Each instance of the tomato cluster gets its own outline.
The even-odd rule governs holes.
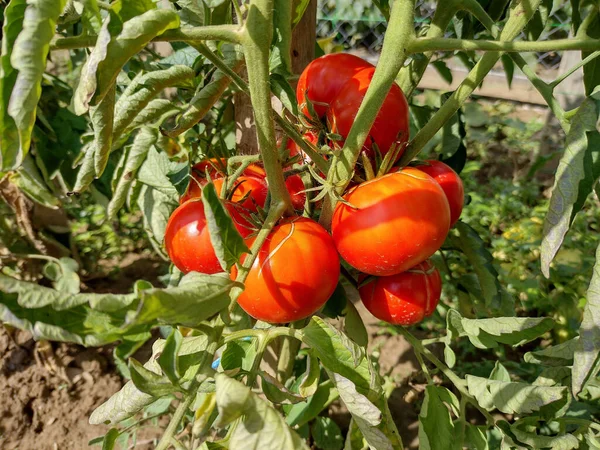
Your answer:
[[[464,191],[460,177],[445,163],[431,160],[412,167],[393,168],[386,174],[354,185],[349,188],[333,212],[330,234],[312,218],[298,216],[286,217],[275,226],[258,252],[245,281],[245,289],[238,299],[239,305],[252,317],[272,323],[286,323],[310,316],[322,307],[335,290],[340,273],[340,256],[357,271],[360,297],[368,310],[379,319],[395,324],[408,325],[418,323],[435,310],[441,296],[441,276],[429,258],[441,247],[451,227],[459,219],[463,206]],[[167,224],[165,246],[172,261],[183,272],[217,273],[223,271],[212,247],[201,198],[202,188],[211,177],[218,193],[224,193],[223,203],[248,247],[254,242],[257,219],[265,207],[268,191],[265,170],[258,164],[252,164],[237,178],[229,190],[222,188],[227,181],[227,160],[210,159],[193,166],[191,184]],[[328,55],[312,62],[301,75],[296,94],[307,119],[304,139],[317,146],[319,133],[312,127],[347,136],[374,71],[374,66],[352,55]],[[376,147],[382,155],[408,139],[408,106],[400,88],[394,84],[384,102],[363,150],[368,153]],[[295,210],[303,210],[306,200],[305,187],[299,174],[290,174],[285,181]],[[300,156],[300,164],[311,164],[310,159],[290,140],[287,144],[290,157]],[[233,266],[230,276],[236,277],[238,268]]]

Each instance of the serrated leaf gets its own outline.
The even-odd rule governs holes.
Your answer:
[[[2,28],[2,46],[0,58],[0,172],[16,168],[20,163],[23,156],[20,147],[18,130],[13,118],[8,115],[8,106],[11,93],[16,80],[18,72],[12,66],[10,60],[14,45],[18,35],[23,27],[23,20],[27,4],[25,0],[13,0],[5,6]]]
[[[452,242],[465,254],[477,276],[478,281],[482,291],[486,306],[492,310],[503,313],[507,315],[514,314],[514,300],[510,294],[503,288],[498,279],[498,273],[493,264],[493,257],[486,248],[485,244],[472,227],[463,222],[459,221],[455,226],[459,233],[458,237],[452,237]]]
[[[191,26],[201,26],[205,25],[205,3],[195,0],[177,0],[177,5],[181,8],[177,11],[181,19],[182,25]]]
[[[308,450],[306,443],[286,423],[283,417],[265,401],[260,398],[247,387],[241,383],[223,374],[217,374],[215,378],[217,405],[219,412],[219,422],[216,426],[222,426],[243,415],[242,419],[230,437],[229,446],[230,450],[241,450],[249,448],[259,448],[263,450]]]
[[[573,435],[568,433],[555,436],[545,436],[531,431],[531,427],[536,424],[539,419],[535,417],[531,417],[529,418],[521,419],[510,425],[510,429],[519,442],[530,446],[537,449],[545,448],[549,448],[553,450],[571,450],[579,447],[579,440]]]
[[[558,386],[568,385],[562,382],[570,381],[571,375],[571,369],[567,367],[548,367],[543,370],[533,382],[532,384],[540,386],[553,386],[560,385]]]
[[[371,426],[375,427],[381,423],[382,419],[382,412],[364,395],[357,391],[356,386],[352,381],[334,372],[329,372],[338,390],[340,397],[348,409],[355,418],[359,418],[363,420]]]
[[[575,396],[581,391],[588,380],[596,376],[600,368],[600,254],[600,245],[596,252],[596,261],[591,281],[587,293],[587,301],[585,306],[582,320],[579,331],[579,339],[575,348],[574,358],[572,372],[572,389]]]
[[[249,253],[249,250],[240,234],[235,227],[233,221],[227,212],[216,191],[213,183],[209,182],[202,188],[202,201],[204,208],[204,212],[212,246],[223,270],[228,271],[234,265],[240,262],[241,255],[245,253]]]
[[[90,119],[94,132],[94,167],[96,178],[100,178],[108,164],[108,160],[112,147],[113,126],[115,106],[116,85],[112,85],[108,90],[105,96],[97,105],[90,108]]]
[[[138,114],[128,128],[124,132],[124,134],[128,134],[136,128],[147,125],[150,126],[160,125],[166,119],[180,112],[182,109],[171,101],[166,99],[154,99]]]
[[[37,0],[28,2],[23,22],[23,28],[14,42],[9,62],[17,73],[11,93],[7,111],[14,120],[19,135],[19,151],[14,159],[15,165],[19,164],[29,149],[32,131],[35,124],[37,105],[41,95],[41,84],[45,69],[51,41],[54,36],[57,21],[66,4],[66,0]]]
[[[205,117],[205,116],[220,98],[231,83],[231,79],[224,73],[217,69],[213,74],[209,83],[204,86],[200,87],[184,111],[178,119],[175,127],[171,129],[164,129],[163,132],[170,137],[175,137],[190,129]],[[227,65],[234,70],[238,70],[242,63],[243,59],[241,52],[236,47],[225,47],[225,56],[224,60]]]
[[[278,381],[278,380],[267,373],[261,371],[259,374],[262,379],[262,383],[261,386],[264,394],[269,401],[276,404],[294,404],[304,400],[304,397],[294,393],[289,390]]]
[[[539,410],[543,407],[562,400],[569,394],[567,387],[541,387],[519,382],[507,382],[497,381],[470,375],[466,375],[467,386],[470,394],[474,396],[482,407],[490,411],[497,409],[506,414],[528,414]]]
[[[157,253],[167,258],[163,245],[164,236],[167,223],[171,214],[178,204],[174,199],[172,195],[168,195],[160,190],[138,183],[142,186],[137,201],[138,206],[143,213],[144,221],[144,228],[150,241]]]
[[[467,448],[475,450],[489,450],[488,440],[486,436],[485,430],[486,426],[476,426],[466,422],[465,437],[465,445],[467,445]]]
[[[177,328],[173,328],[173,329],[165,342],[165,345],[158,359],[158,362],[163,372],[173,385],[178,385],[180,376],[179,367],[179,360],[178,355],[181,348],[183,337],[181,333]]]
[[[250,340],[248,341],[233,341],[227,344],[221,356],[221,366],[225,371],[239,369],[248,372],[251,370],[256,353],[256,344],[255,340]]]
[[[126,91],[119,99],[115,108],[114,135],[114,141],[118,142],[120,137],[128,128],[139,113],[163,90],[168,87],[174,86],[193,79],[195,74],[194,70],[190,67],[179,65],[174,65],[167,69],[150,72],[135,78],[128,87]]]
[[[150,323],[156,320],[167,323],[193,327],[227,307],[230,303],[229,292],[234,286],[240,286],[240,283],[233,281],[226,275],[217,274],[212,275],[190,272],[183,277],[178,287],[166,289],[155,288],[144,290],[140,293],[140,304],[136,312],[128,319],[132,322],[139,323]]]
[[[548,366],[569,366],[573,364],[574,353],[577,346],[578,338],[574,338],[563,343],[541,350],[524,353],[524,361],[528,363],[540,364]]]
[[[432,62],[431,63],[431,64],[437,71],[444,80],[445,81],[449,84],[451,84],[453,80],[452,72],[451,71],[444,60],[436,60]]]
[[[455,447],[454,438],[454,426],[449,411],[444,402],[446,388],[430,385],[425,388],[425,398],[423,402],[419,416],[419,439],[420,443],[419,448],[426,450],[450,450]]]
[[[132,184],[135,179],[138,170],[146,158],[151,146],[155,144],[157,139],[157,130],[146,127],[142,127],[136,135],[132,145],[127,151],[124,167],[119,177],[111,199],[107,207],[107,216],[108,220],[114,219],[125,203]]]
[[[344,444],[344,441],[339,427],[331,418],[319,416],[315,420],[311,429],[313,439],[317,448],[324,450],[341,450]]]
[[[474,345],[480,348],[494,348],[497,342],[513,346],[519,346],[529,342],[539,337],[553,328],[556,322],[549,318],[528,318],[498,317],[500,318],[482,319],[470,319],[462,318],[461,322],[463,329],[465,335],[469,337]]]
[[[180,65],[189,67],[193,67],[196,61],[200,54],[197,50],[190,46],[186,46],[177,50],[173,53],[159,61],[161,64]],[[182,22],[184,21],[181,11],[179,12]],[[194,0],[189,0],[191,4]]]
[[[176,391],[173,385],[168,378],[145,368],[137,361],[133,358],[129,358],[129,368],[132,381],[137,389],[156,398],[171,394]]]
[[[113,86],[120,71],[126,62],[145,47],[153,38],[162,34],[167,30],[179,27],[179,17],[174,11],[163,9],[154,9],[132,18],[124,23],[119,35],[111,39],[108,31],[109,15],[102,26],[106,31],[103,35],[102,46],[98,50],[94,49],[88,60],[84,69],[78,86],[74,96],[75,109],[78,114],[85,112],[90,106],[99,104],[112,86]]]
[[[600,89],[597,89],[595,94],[585,100],[578,109],[571,122],[571,126],[567,135],[565,145],[565,151],[561,159],[555,175],[555,181],[548,211],[544,223],[541,257],[542,272],[546,277],[550,277],[550,265],[562,245],[565,236],[575,216],[583,205],[581,199],[585,199],[592,191],[597,178],[600,173],[600,168],[592,167],[592,153],[599,151],[591,142],[600,139],[596,125],[600,110]]]

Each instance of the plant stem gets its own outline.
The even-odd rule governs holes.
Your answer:
[[[437,358],[431,351],[424,347],[422,343],[404,327],[397,327],[398,330],[412,346],[416,353],[419,353],[425,357],[441,371],[454,385],[461,394],[467,401],[475,406],[486,418],[489,424],[494,424],[494,418],[489,413],[489,412],[479,405],[475,399],[471,396],[466,388],[466,382],[452,371],[449,367]]]
[[[460,85],[429,121],[417,134],[410,143],[399,162],[399,166],[405,166],[414,158],[456,112],[480,84],[499,59],[501,52],[493,51],[484,54]],[[512,41],[525,26],[538,7],[541,0],[525,0],[514,7],[499,37],[500,41]]]
[[[332,176],[332,182],[337,191],[341,194],[351,179],[358,156],[366,140],[377,115],[394,81],[405,61],[407,56],[406,49],[414,38],[414,10],[415,0],[398,0],[393,3],[388,28],[384,40],[380,58],[369,87],[359,109],[340,155],[334,158],[334,163],[330,170]],[[329,228],[336,200],[333,195],[328,195],[324,200],[323,208],[320,219],[321,224]]]
[[[435,37],[432,38],[426,37],[424,38],[416,38],[409,43],[407,50],[408,53],[418,53],[440,51],[481,51],[504,52],[537,52],[560,51],[593,51],[600,50],[600,39],[586,39],[582,38],[535,41],[479,40],[472,40]]]
[[[277,368],[277,379],[283,384],[291,376],[293,369],[294,361],[300,347],[301,342],[297,339],[292,339],[289,337],[282,337],[283,341],[281,347]],[[307,318],[291,323],[289,328],[286,329],[294,330],[298,328],[303,328],[311,318]]]
[[[247,337],[255,337],[264,336],[267,332],[266,330],[254,329],[247,329],[234,332],[227,335],[222,339],[221,345],[225,345],[229,342]],[[297,339],[301,339],[301,331],[286,327],[276,327],[268,330],[269,334],[271,338],[275,338],[281,336],[288,336],[293,337]]]
[[[165,42],[181,41],[198,42],[210,40],[217,40],[235,43],[239,43],[241,38],[240,26],[227,24],[198,27],[187,27],[165,31],[163,34],[154,38],[152,42],[167,41]],[[97,38],[94,34],[87,36],[79,36],[59,38],[51,43],[51,50],[66,49],[73,49],[91,47],[95,45]]]
[[[410,98],[421,79],[433,55],[433,52],[427,52],[421,57],[412,59],[409,64],[401,68],[396,80],[406,97]],[[442,37],[446,29],[456,12],[458,8],[457,0],[437,0],[436,9],[427,33],[427,38],[435,38]]]
[[[572,67],[567,70],[566,72],[559,76],[553,81],[548,85],[553,88],[554,88],[564,81],[564,80],[570,76],[576,71],[600,55],[600,51],[595,51],[582,60]]]

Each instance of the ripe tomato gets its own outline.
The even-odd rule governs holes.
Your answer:
[[[453,226],[458,220],[462,211],[464,203],[464,189],[462,181],[459,175],[450,167],[441,161],[433,160],[427,160],[428,165],[421,165],[416,168],[434,178],[442,188],[448,200],[451,214],[450,225]]]
[[[386,154],[394,143],[402,144],[408,141],[409,129],[409,118],[407,101],[399,86],[394,83],[391,88],[376,118],[365,143],[364,148],[369,156],[373,155],[373,144],[376,143],[382,155]],[[330,131],[339,134],[346,140],[360,106],[365,95],[374,73],[374,68],[364,70],[358,73],[348,82],[344,86],[330,104],[327,114],[327,119]]]
[[[324,116],[330,103],[337,95],[348,80],[362,69],[373,67],[370,63],[354,55],[342,53],[326,55],[316,59],[309,64],[302,73],[298,81],[296,93],[298,104],[303,106],[302,113],[308,117],[310,117],[308,107],[305,105],[307,96],[313,105],[319,119]]]
[[[246,176],[240,176],[233,187],[230,200],[235,203],[239,203],[248,210],[253,212],[257,211],[257,205],[264,208],[268,192],[268,189],[265,180],[254,177]],[[213,181],[216,190],[219,195],[221,194],[223,184],[225,180],[224,178],[218,178]]]
[[[316,113],[321,118],[326,116],[330,131],[339,134],[346,139],[376,68],[362,59],[346,54],[330,54],[317,59],[310,63],[301,75],[297,88],[297,100],[301,105],[306,103],[305,95],[312,102]],[[408,140],[409,124],[409,113],[407,101],[398,85],[393,84],[376,118],[364,147],[370,155],[375,142],[382,154],[386,154],[395,142],[402,144]],[[303,105],[302,112],[309,116],[308,108]]]
[[[239,305],[254,318],[272,323],[284,323],[301,319],[312,315],[322,307],[335,290],[340,273],[339,258],[330,235],[315,221],[301,216],[284,220],[272,230],[252,266],[245,282],[245,289],[238,299]],[[234,269],[231,276],[236,276],[238,271]]]
[[[309,157],[302,151],[294,141],[290,138],[287,142],[286,147],[288,149],[290,158],[300,154],[301,157],[301,163],[305,163],[311,161]],[[313,144],[316,146],[318,143],[318,135],[311,131],[307,131],[303,136],[304,140]]]
[[[292,204],[295,210],[303,210],[305,205],[306,197],[305,188],[304,184],[300,175],[297,174],[289,176],[285,179],[285,184],[291,198]]]
[[[397,172],[388,174],[361,184],[344,195],[344,199],[357,208],[339,202],[334,211],[331,228],[333,239],[340,254],[349,264],[364,273],[380,276],[388,276],[402,272],[425,260],[441,247],[449,230],[450,218],[450,209],[443,191],[436,181],[428,175],[414,168],[409,167]]]
[[[406,326],[418,323],[425,317],[431,315],[439,302],[441,294],[441,276],[431,261],[427,260],[408,270],[392,276],[378,277],[359,288],[360,296],[366,308],[377,318],[389,323]]]
[[[202,200],[198,199],[192,199],[179,206],[170,216],[165,233],[165,246],[169,257],[176,267],[185,273],[192,271],[211,274],[223,271],[216,256],[211,242]],[[224,206],[229,212],[237,229],[243,237],[247,237],[253,230],[250,225],[237,210],[237,205],[227,202]]]

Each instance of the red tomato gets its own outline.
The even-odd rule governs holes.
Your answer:
[[[297,99],[300,104],[306,103],[305,94],[313,104],[319,119],[326,115],[330,131],[339,134],[346,139],[376,68],[362,59],[346,54],[333,54],[321,57],[310,63],[300,77],[297,89]],[[402,144],[408,141],[409,123],[409,113],[407,101],[398,85],[393,84],[375,120],[365,144],[366,151],[371,154],[374,142],[384,156],[395,142]],[[302,110],[304,114],[309,115],[306,106]]]
[[[450,167],[441,161],[433,160],[427,160],[428,165],[421,165],[416,168],[426,173],[435,179],[442,188],[448,200],[451,214],[450,223],[452,227],[458,220],[462,211],[464,203],[464,189],[462,181],[459,175]]]
[[[358,72],[364,68],[373,67],[370,63],[354,55],[341,53],[326,55],[316,59],[309,64],[302,73],[298,81],[296,92],[298,104],[303,106],[306,102],[305,95],[313,104],[315,111],[319,118],[324,116],[330,103],[337,95],[348,80]],[[302,107],[302,113],[309,117],[309,112],[307,106]]]
[[[268,192],[268,189],[265,181],[256,177],[244,176],[240,176],[233,187],[230,199],[233,203],[239,203],[248,210],[253,212],[257,211],[257,205],[264,208]],[[219,195],[221,194],[224,178],[218,178],[213,181],[216,190]]]
[[[192,271],[211,274],[223,271],[215,254],[210,238],[209,231],[207,227],[203,204],[200,199],[192,199],[179,206],[171,215],[166,228],[164,241],[168,256],[176,267],[185,273]],[[233,218],[235,226],[243,237],[247,237],[252,231],[250,225],[242,216],[233,204],[226,202],[225,207]]]
[[[251,268],[245,283],[245,289],[238,299],[238,303],[248,314],[257,319],[272,323],[285,323],[302,319],[311,315],[320,309],[334,292],[340,273],[339,258],[330,235],[315,221],[301,216],[283,220],[275,227],[260,250]],[[236,276],[238,271],[234,269],[231,276]]]
[[[402,144],[408,141],[409,129],[409,118],[407,101],[399,86],[394,83],[391,88],[374,122],[364,146],[370,156],[373,155],[373,143],[376,143],[382,155],[386,154],[394,143]],[[369,68],[358,73],[350,80],[344,86],[330,104],[327,114],[328,123],[331,132],[339,134],[346,140],[360,106],[365,95],[374,73],[374,68]]]
[[[289,176],[285,179],[285,184],[291,198],[292,204],[295,210],[303,210],[305,205],[306,197],[305,188],[304,184],[300,175],[297,174]]]
[[[340,254],[349,264],[362,272],[379,276],[389,276],[405,271],[428,258],[441,247],[449,231],[450,213],[448,202],[439,184],[428,175],[414,168],[409,167],[397,172],[388,174],[361,184],[347,193],[343,198],[358,209],[339,202],[334,211],[331,228],[333,239]]]
[[[378,277],[364,285],[359,290],[360,296],[366,308],[377,318],[389,323],[406,326],[418,323],[425,317],[431,315],[439,302],[441,294],[441,277],[438,271],[430,261],[426,260],[409,270],[392,276]]]
[[[290,158],[300,154],[302,163],[310,162],[310,158],[305,154],[290,137],[287,142],[286,148],[289,150],[289,154]],[[318,143],[318,135],[311,131],[307,131],[309,132],[304,133],[303,137],[305,141],[309,142],[316,146]]]

